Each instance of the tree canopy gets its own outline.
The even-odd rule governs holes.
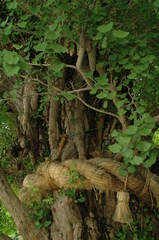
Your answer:
[[[157,139],[158,133],[154,134],[158,127],[159,115],[158,99],[159,95],[159,50],[158,46],[159,34],[158,24],[159,14],[159,0],[104,1],[100,0],[72,1],[68,0],[24,1],[8,0],[0,2],[0,125],[0,140],[4,139],[0,144],[0,162],[8,175],[16,165],[17,171],[24,170],[26,165],[30,163],[34,166],[38,163],[45,161],[45,157],[50,155],[51,160],[59,159],[58,150],[60,143],[61,135],[66,134],[68,139],[65,147],[60,152],[62,161],[73,158],[82,160],[99,157],[104,158],[111,158],[121,162],[119,173],[121,179],[135,173],[138,168],[142,166],[148,171],[157,160],[159,152]]]

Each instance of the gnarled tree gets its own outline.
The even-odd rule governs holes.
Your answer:
[[[14,144],[10,163],[22,163],[14,170],[14,174],[25,169],[25,165],[28,160],[37,168],[36,173],[26,176],[21,187],[19,198],[26,204],[22,205],[17,197],[13,194],[0,167],[0,198],[11,213],[20,233],[25,240],[42,239],[114,239],[116,228],[120,226],[112,220],[116,204],[115,192],[121,190],[128,190],[135,202],[142,201],[149,206],[155,203],[159,206],[158,186],[158,176],[149,171],[151,167],[156,161],[158,156],[158,149],[152,138],[159,120],[158,105],[158,61],[158,14],[159,2],[143,1],[89,1],[74,1],[48,0],[44,2],[40,1],[0,1],[0,20],[0,65],[1,69],[0,90],[0,118],[3,125],[6,120],[5,115],[9,119],[14,114],[17,126],[17,132],[14,136]],[[28,217],[28,212],[33,213],[27,205],[33,203],[33,200],[41,200],[53,191],[54,203],[52,210],[53,221],[50,228],[46,226],[40,230],[34,229],[34,221]],[[14,168],[8,165],[5,169],[6,174]],[[66,196],[62,197],[59,193],[59,189],[64,190]],[[75,204],[73,200],[83,201],[85,197],[84,203]],[[80,197],[75,195],[79,191]],[[35,187],[37,192],[33,195]],[[132,212],[135,207],[131,205]],[[1,159],[3,164],[3,155]]]

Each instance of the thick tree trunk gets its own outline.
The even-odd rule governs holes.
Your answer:
[[[24,206],[16,196],[10,186],[7,180],[4,172],[1,165],[0,166],[0,190],[1,188],[0,195],[0,199],[11,214],[15,222],[16,226],[19,231],[19,232],[23,238],[23,239],[28,240],[49,240],[47,232],[42,230],[39,231],[34,228],[34,222],[30,219],[28,215],[29,213],[28,209]]]

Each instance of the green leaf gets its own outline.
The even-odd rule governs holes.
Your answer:
[[[24,21],[28,19],[31,15],[29,14],[25,14],[20,17],[22,21],[23,19]]]
[[[101,32],[98,32],[95,38],[96,41],[97,39],[97,41],[102,39],[103,35]]]
[[[122,148],[123,147],[116,143],[112,145],[111,145],[108,147],[111,152],[116,153],[120,152],[120,151]]]
[[[42,225],[44,226],[42,227],[46,227],[50,226],[51,222],[50,219],[49,221],[45,221]]]
[[[113,22],[111,22],[105,25],[102,25],[97,28],[98,31],[104,33],[108,32],[112,29],[113,25]]]
[[[147,160],[143,162],[144,167],[149,168],[156,162],[156,157],[155,156],[153,157],[154,156],[151,157]]]
[[[141,135],[144,136],[148,136],[152,131],[152,129],[145,128],[139,131],[140,136]]]
[[[134,72],[130,74],[126,77],[129,79],[135,79],[136,75],[136,73]]]
[[[58,72],[62,70],[65,66],[65,64],[64,63],[61,63],[57,64],[53,64],[51,67],[51,68],[53,71]]]
[[[138,142],[137,146],[136,146],[138,150],[143,151],[148,151],[150,149],[151,145],[152,144],[147,142],[147,141],[143,141],[139,143]]]
[[[25,28],[27,24],[28,23],[24,21],[19,23],[18,22],[18,26],[21,28]]]
[[[116,140],[122,145],[124,145],[130,142],[131,138],[127,136],[122,136],[120,135],[116,137]]]
[[[9,17],[7,17],[6,20],[1,23],[1,27],[3,27],[7,24]]]
[[[51,44],[50,47],[57,53],[66,53],[67,52],[67,48],[64,47],[58,44]]]
[[[104,37],[102,43],[101,47],[102,45],[102,49],[103,47],[105,49],[107,45],[107,37]]]
[[[24,62],[20,61],[17,63],[17,67],[18,66],[21,68],[19,69],[25,70],[26,70],[26,71],[31,69],[32,67],[28,64]]]
[[[112,137],[116,137],[118,134],[118,132],[116,130],[115,128],[111,135]]]
[[[106,101],[104,101],[103,108],[105,108],[106,109],[108,105],[108,102]]]
[[[153,2],[153,4],[155,7],[159,7],[159,0],[157,0]]]
[[[5,70],[7,76],[12,76],[18,73],[18,72],[20,68],[19,66],[15,65],[11,65],[5,62],[3,62],[3,66]]]
[[[112,92],[108,94],[107,98],[111,100],[115,97],[116,93],[117,92]]]
[[[33,48],[37,51],[44,51],[46,49],[47,43],[45,42],[41,43],[39,43]]]
[[[141,106],[137,108],[136,112],[140,114],[144,112],[145,112],[146,108],[142,106]]]
[[[132,125],[128,127],[126,131],[126,134],[129,135],[133,135],[137,132],[138,128],[137,126]]]
[[[113,33],[114,36],[118,38],[124,38],[128,36],[129,34],[129,32],[127,32],[119,30],[114,30]]]
[[[36,5],[38,6],[29,6],[29,11],[34,14],[36,14],[40,11],[41,5]]]
[[[47,30],[45,33],[46,38],[48,38],[50,40],[55,40],[59,38],[59,34],[57,34],[57,33],[53,31]]]
[[[86,78],[88,78],[92,77],[94,71],[90,71],[92,72],[88,72],[84,74]]]
[[[132,158],[134,155],[134,151],[130,148],[126,148],[126,151],[125,149],[121,151],[122,155],[123,156],[125,157],[123,158],[127,158],[132,159]]]
[[[67,93],[68,92],[64,92],[62,95],[69,101],[73,100],[74,98],[75,100],[75,95]]]
[[[97,98],[102,99],[106,98],[108,94],[107,90],[106,92],[101,91],[97,96]]]
[[[14,1],[6,3],[7,8],[10,9],[16,9],[17,7],[17,1],[15,0]]]
[[[128,172],[133,174],[133,172],[134,174],[136,170],[135,166],[131,165],[128,167]]]
[[[17,50],[21,50],[19,49],[23,48],[23,45],[13,44],[13,47]]]
[[[7,26],[4,30],[4,34],[6,35],[9,35],[12,31],[12,22],[10,22],[8,26],[8,28]]]
[[[122,109],[119,111],[118,110],[118,115],[121,116],[125,114],[126,112],[126,110]]]
[[[123,65],[127,63],[129,59],[130,58],[125,58],[120,60],[119,59],[118,63]]]
[[[128,171],[122,168],[120,170],[119,168],[118,174],[126,177],[127,175],[128,177]]]
[[[3,98],[6,99],[8,98],[9,94],[5,92],[3,95]]]
[[[96,86],[95,88],[94,88],[90,91],[90,95],[91,94],[93,95],[97,93],[98,89]]]
[[[18,60],[19,62],[19,57],[17,53],[16,52],[12,52],[5,50],[3,51],[4,55],[4,61],[9,64],[17,64]]]
[[[115,103],[115,104],[117,108],[119,108],[123,106],[125,102],[125,100],[121,100]]]
[[[128,63],[127,65],[126,63],[123,67],[127,70],[128,69],[132,69],[133,65],[132,63]]]
[[[136,156],[130,161],[132,165],[139,165],[143,163],[144,159],[144,158],[140,156]]]

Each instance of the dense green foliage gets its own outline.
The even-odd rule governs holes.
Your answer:
[[[8,0],[0,2],[0,120],[0,160],[4,168],[8,164],[12,147],[16,138],[16,123],[11,113],[12,111],[19,116],[11,103],[18,99],[17,94],[18,90],[25,86],[28,78],[36,84],[38,95],[38,109],[32,114],[34,119],[44,120],[43,112],[47,107],[48,98],[54,93],[54,100],[59,101],[63,106],[65,98],[70,101],[76,98],[91,109],[118,120],[117,128],[112,133],[112,137],[116,141],[106,149],[114,154],[121,152],[123,159],[123,164],[120,173],[125,176],[135,172],[136,166],[141,165],[149,169],[156,161],[159,153],[158,144],[158,132],[154,133],[158,127],[155,118],[158,114],[159,82],[159,50],[158,46],[159,36],[158,20],[159,16],[159,0],[152,1],[146,0],[120,0],[114,1],[108,0],[104,1],[100,0],[74,1],[67,0],[25,1]],[[67,79],[67,90],[59,89],[56,81],[61,79],[65,68],[76,70],[86,82],[82,86],[78,81],[75,85]],[[79,178],[78,172],[72,171],[70,175],[71,183]],[[79,96],[78,92],[87,92],[87,102]],[[35,216],[41,220],[44,216],[41,209],[41,216]],[[42,223],[38,221],[38,228],[42,227]],[[9,85],[4,84],[6,78]],[[98,101],[99,105],[92,105]],[[83,200],[82,195],[78,198]],[[82,59],[80,64],[80,55]]]

